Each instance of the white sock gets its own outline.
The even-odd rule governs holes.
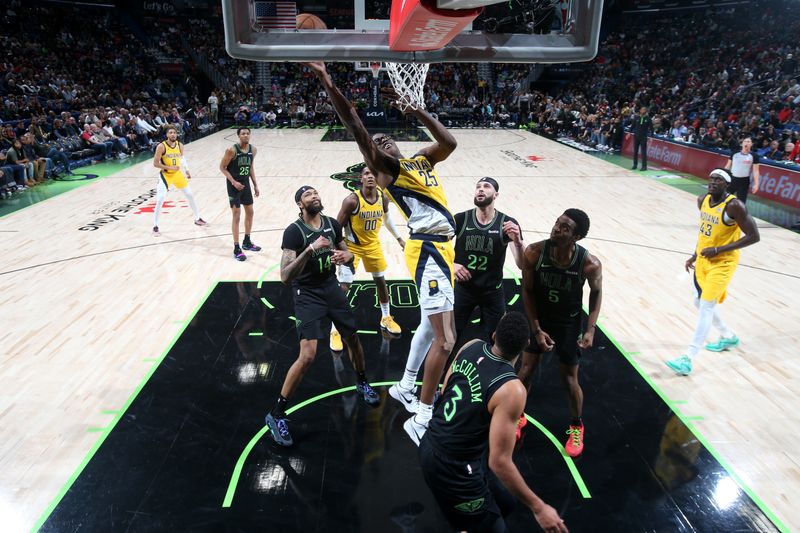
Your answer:
[[[158,227],[162,208],[166,195],[167,189],[162,180],[163,179],[159,179],[157,185],[156,204],[154,222],[154,226]]]
[[[425,404],[420,401],[418,410],[415,416],[416,423],[427,426],[432,417],[432,413],[433,407],[431,404]]]
[[[429,319],[423,315],[420,324],[414,334],[411,343],[405,370],[400,386],[407,390],[411,390],[415,387],[416,378],[419,370],[432,343],[434,332]]]
[[[187,185],[182,191],[187,198],[189,202],[191,208],[194,214],[195,220],[200,220],[201,216],[194,196],[189,185]]]
[[[380,306],[382,314],[382,317],[386,317],[390,315],[390,303],[388,302],[384,303],[380,301]]]
[[[699,305],[699,316],[697,325],[691,342],[685,354],[691,358],[695,357],[706,340],[712,324],[714,311],[716,302],[711,302],[704,300],[700,300]]]

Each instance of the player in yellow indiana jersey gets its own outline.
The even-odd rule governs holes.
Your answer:
[[[685,263],[685,270],[695,269],[694,282],[697,295],[695,304],[699,311],[699,317],[693,338],[686,353],[680,357],[666,362],[667,366],[680,375],[689,375],[692,370],[692,362],[708,335],[712,324],[720,331],[721,337],[715,342],[707,344],[705,349],[718,352],[737,346],[740,340],[722,320],[717,305],[725,300],[727,287],[735,271],[739,258],[739,249],[754,244],[760,240],[758,228],[742,202],[726,191],[733,177],[728,170],[719,168],[711,171],[708,184],[708,193],[697,198],[697,202],[700,213],[700,228],[695,252]]]
[[[453,308],[454,300],[453,277],[455,252],[451,241],[455,234],[455,221],[435,167],[452,153],[457,145],[456,139],[442,124],[422,108],[407,110],[434,136],[435,142],[423,148],[410,158],[403,156],[391,136],[380,133],[371,136],[363,124],[356,110],[333,83],[322,62],[306,63],[320,80],[343,124],[354,137],[368,167],[376,173],[378,185],[385,189],[407,220],[410,234],[404,250],[405,261],[417,286],[422,319],[413,337],[404,375],[400,383],[390,388],[389,394],[415,415],[404,422],[404,430],[417,445],[424,434],[432,415],[434,395],[456,338]],[[418,404],[414,395],[416,375],[424,359],[425,369]],[[385,90],[386,94],[394,105],[399,98],[392,90]]]
[[[400,236],[388,212],[388,200],[383,191],[378,188],[375,176],[366,165],[361,172],[361,189],[355,191],[344,199],[340,210],[337,216],[337,220],[344,230],[347,247],[354,257],[353,262],[337,267],[337,277],[343,290],[347,293],[357,266],[362,262],[367,273],[371,273],[375,282],[382,314],[380,325],[382,329],[394,335],[400,335],[401,329],[390,314],[390,303],[388,287],[384,277],[387,266],[379,236],[379,231],[384,221],[390,232],[404,249],[406,243]],[[341,351],[344,347],[336,327],[332,325],[330,344],[331,351]]]
[[[153,162],[154,167],[160,169],[156,192],[156,203],[153,236],[160,236],[159,221],[163,204],[169,188],[174,187],[182,191],[186,197],[194,214],[195,224],[199,226],[208,225],[201,217],[197,204],[188,181],[191,177],[186,159],[184,155],[184,147],[177,138],[177,128],[170,126],[166,132],[167,139],[157,146]]]

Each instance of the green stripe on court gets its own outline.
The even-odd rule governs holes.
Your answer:
[[[126,402],[117,412],[112,422],[106,428],[90,428],[89,431],[102,433],[78,467],[73,473],[37,521],[31,531],[35,532],[39,530],[85,468],[99,449],[102,444],[155,372],[159,365],[155,363],[142,379],[137,387],[131,394]],[[157,360],[160,362],[164,359],[183,333],[190,322],[186,321],[183,326],[175,335],[172,340]],[[190,316],[194,317],[205,303],[219,282],[214,282],[202,297]]]
[[[250,453],[260,439],[269,431],[265,425],[250,440],[241,453],[234,467],[222,505],[223,508],[229,508],[232,503],[242,470]],[[540,430],[554,445],[567,464],[568,468],[584,498],[592,498],[573,460],[563,452],[563,447],[552,434],[541,424],[529,415],[525,414],[526,418]],[[286,415],[290,415],[306,406],[326,398],[350,391],[355,391],[355,386],[350,386],[333,390],[310,398],[286,410]],[[372,383],[373,388],[390,386],[400,382],[397,381],[389,381],[385,382]],[[423,385],[420,381],[416,385]]]

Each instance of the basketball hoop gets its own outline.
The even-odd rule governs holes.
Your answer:
[[[381,70],[381,63],[379,62],[370,62],[369,64],[369,68],[374,78],[378,78],[380,70]]]
[[[387,62],[386,66],[392,84],[399,97],[397,103],[400,110],[404,112],[409,108],[414,110],[425,109],[424,98],[424,85],[429,67],[429,63],[397,63]]]

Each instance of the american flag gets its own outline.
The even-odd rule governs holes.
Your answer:
[[[296,2],[270,1],[257,1],[253,3],[255,25],[263,29],[296,29]]]

